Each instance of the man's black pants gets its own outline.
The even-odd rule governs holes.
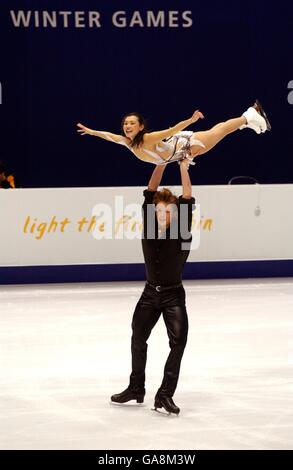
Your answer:
[[[165,365],[163,381],[157,393],[162,396],[172,397],[175,391],[178,381],[181,361],[187,340],[188,328],[188,321],[185,303],[185,291],[183,286],[178,287],[159,292],[147,284],[136,306],[133,317],[132,324],[132,330],[133,332],[131,341],[132,363],[132,372],[130,376],[130,382],[129,389],[134,392],[145,393],[145,371],[147,355],[147,341],[162,312],[169,339],[170,352]]]

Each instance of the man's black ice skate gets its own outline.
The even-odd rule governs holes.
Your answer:
[[[154,408],[156,412],[158,408],[164,408],[169,414],[172,413],[178,415],[180,411],[180,408],[176,406],[172,398],[170,397],[168,397],[156,395],[155,397]]]
[[[111,401],[117,403],[125,403],[132,400],[136,400],[137,403],[143,403],[144,399],[144,393],[142,392],[137,393],[132,391],[127,388],[127,389],[122,392],[118,394],[115,394],[111,396]]]
[[[270,132],[272,128],[270,123],[264,110],[259,100],[257,98],[254,105],[254,107],[265,120],[266,122],[268,132],[269,130]]]

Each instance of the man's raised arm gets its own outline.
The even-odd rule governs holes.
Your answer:
[[[192,187],[188,170],[188,163],[187,159],[180,161],[180,168],[182,187],[182,197],[185,199],[190,199],[192,196]]]
[[[166,164],[162,164],[164,165],[156,165],[148,184],[148,190],[151,191],[157,191],[158,186],[160,185],[163,174],[166,167]]]

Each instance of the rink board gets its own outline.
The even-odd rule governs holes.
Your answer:
[[[72,282],[81,278],[97,280],[142,279],[144,272],[141,245],[141,204],[143,200],[143,187],[108,187],[104,188],[62,188],[3,190],[0,194],[1,219],[0,224],[1,249],[0,256],[1,282],[20,273],[28,272],[44,273],[54,282],[54,270],[57,281],[68,276]],[[221,186],[200,186],[192,188],[196,201],[192,225],[193,243],[185,272],[187,277],[211,277],[214,271],[216,277],[226,274],[233,275],[232,266],[242,266],[238,274],[247,274],[251,271],[264,275],[271,270],[273,275],[290,275],[293,256],[293,213],[290,203],[293,199],[293,185],[227,185]],[[173,186],[172,190],[179,196],[181,188]]]

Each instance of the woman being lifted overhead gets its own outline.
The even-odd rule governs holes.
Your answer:
[[[196,132],[188,131],[183,132],[183,130],[200,119],[204,118],[203,114],[198,110],[194,112],[191,118],[180,122],[174,126],[164,130],[152,132],[148,132],[146,127],[144,118],[138,113],[128,113],[122,120],[122,127],[123,135],[119,135],[104,131],[93,130],[79,123],[77,124],[79,133],[83,135],[87,134],[99,137],[124,146],[133,152],[135,156],[141,160],[159,165],[181,160],[188,159],[190,164],[194,164],[193,159],[197,156],[202,155],[210,150],[229,134],[234,132],[239,129],[249,128],[254,130],[258,135],[272,129],[263,108],[257,99],[253,107],[251,107],[239,117],[227,120],[216,125],[209,130]]]

